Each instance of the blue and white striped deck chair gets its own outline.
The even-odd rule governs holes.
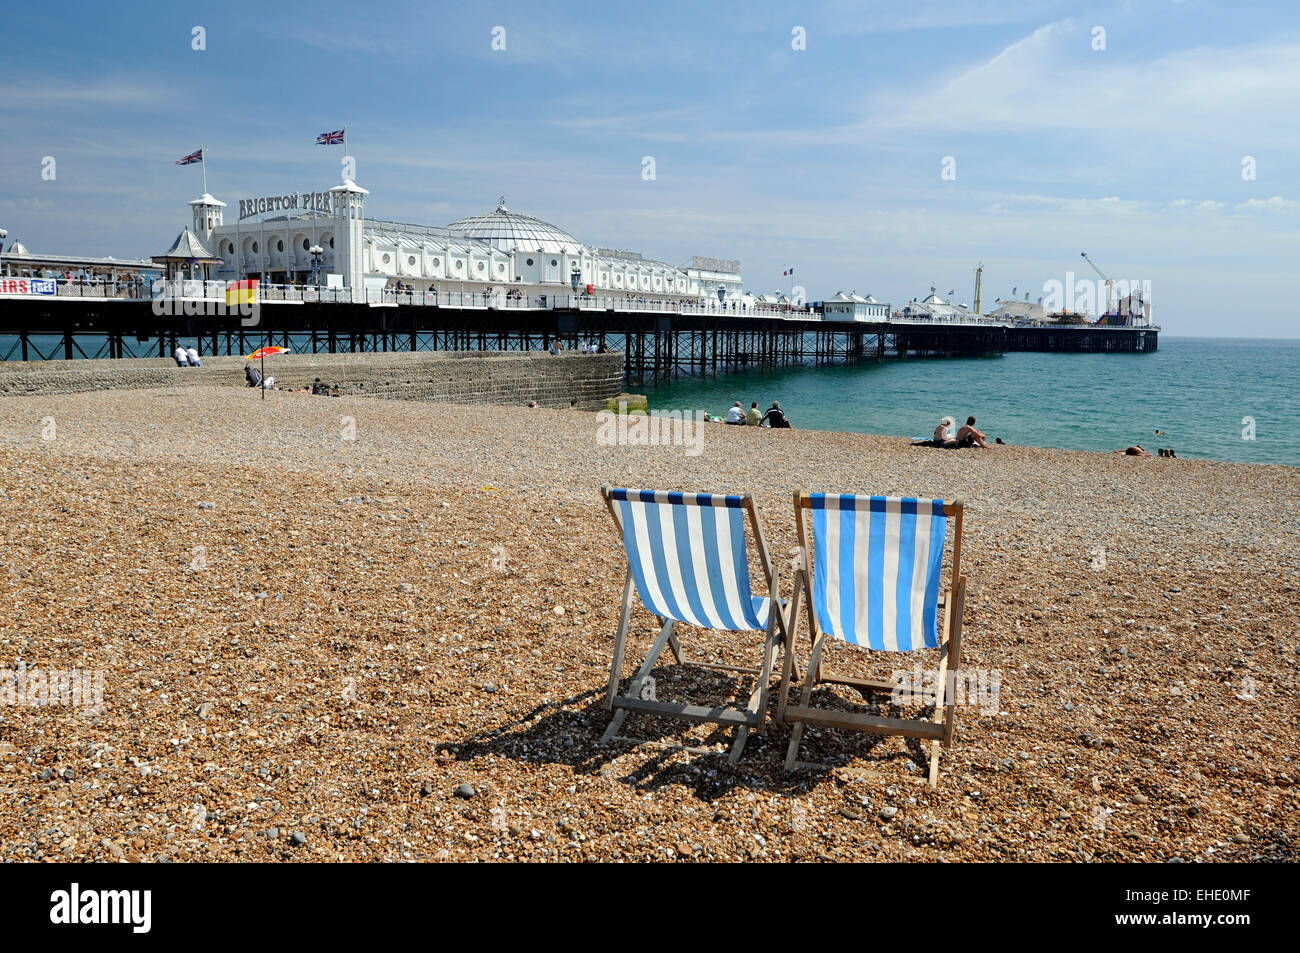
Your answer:
[[[730,759],[738,761],[750,730],[762,732],[770,683],[785,627],[780,610],[770,610],[778,598],[777,572],[769,556],[754,502],[748,493],[742,496],[601,487],[601,492],[619,529],[628,562],[619,626],[616,634],[606,707],[616,713],[601,741],[628,740],[618,733],[629,711],[739,728]],[[671,703],[654,698],[653,680],[646,680],[667,644],[678,663],[757,676],[753,692],[744,709]],[[745,667],[686,659],[674,628],[678,622],[710,630],[765,631],[764,653],[760,667]],[[635,592],[641,604],[662,622],[661,631],[623,696],[618,691]],[[765,576],[767,595],[759,598],[751,594],[745,532],[746,516],[750,522]]]
[[[794,723],[785,768],[794,769],[804,724],[914,737],[931,743],[929,784],[937,787],[939,750],[951,742],[954,729],[954,687],[946,674],[960,668],[961,619],[966,581],[960,572],[963,501],[798,493],[794,497],[800,552],[787,633],[786,657],[778,701],[778,719]],[[926,648],[941,649],[936,685],[940,687],[933,719],[886,718],[864,713],[810,707],[813,688],[820,683],[846,684],[863,692],[894,693],[899,687],[895,682],[835,675],[822,670],[821,659],[828,637],[875,651],[904,652]],[[799,704],[788,704],[800,597],[805,598],[812,648]],[[939,595],[948,516],[954,518],[950,595]],[[810,564],[805,528],[805,510],[811,513],[813,547]],[[903,694],[921,694],[923,686],[913,686]]]

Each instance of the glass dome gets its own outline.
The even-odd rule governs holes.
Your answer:
[[[502,197],[496,210],[489,214],[469,217],[450,224],[447,228],[465,236],[486,242],[505,252],[577,253],[584,250],[582,243],[572,235],[555,226],[534,217],[511,212]]]

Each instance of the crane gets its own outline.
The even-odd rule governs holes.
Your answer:
[[[1113,290],[1113,283],[1112,279],[1102,272],[1100,268],[1087,256],[1086,252],[1081,252],[1081,257],[1089,263],[1089,264],[1106,283],[1107,295],[1106,313],[1109,314],[1112,306]]]

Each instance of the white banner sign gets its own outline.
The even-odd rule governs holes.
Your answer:
[[[29,295],[52,296],[56,295],[56,283],[55,279],[30,278],[0,278],[0,294],[17,295]]]

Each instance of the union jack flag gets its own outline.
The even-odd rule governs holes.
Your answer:
[[[187,165],[203,162],[203,150],[200,149],[183,157],[176,162],[177,165]]]
[[[316,140],[316,144],[323,145],[342,144],[344,139],[345,130],[339,130],[337,131],[321,133]]]

